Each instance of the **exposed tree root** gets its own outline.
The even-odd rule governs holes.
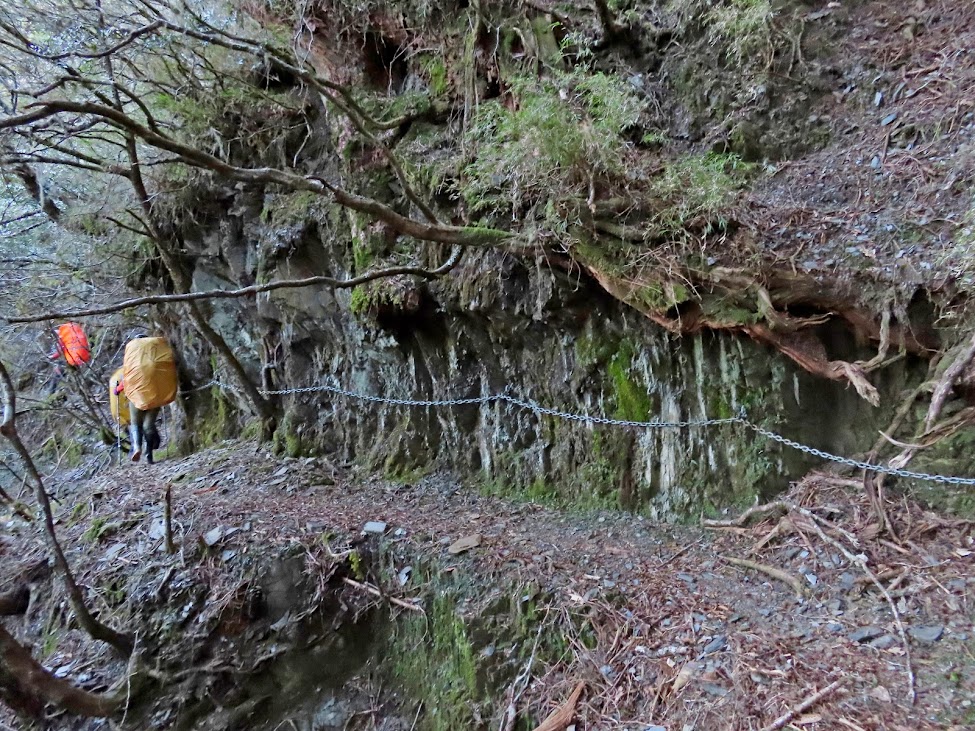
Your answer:
[[[975,333],[972,338],[967,348],[959,353],[957,357],[945,371],[943,376],[936,385],[932,395],[932,399],[925,419],[924,426],[925,431],[931,430],[941,411],[956,381],[975,358]]]
[[[0,696],[19,713],[31,717],[39,718],[43,714],[44,706],[49,704],[79,716],[101,718],[111,716],[126,706],[141,689],[147,674],[142,671],[141,654],[133,653],[129,660],[126,677],[114,686],[114,690],[104,693],[93,693],[79,688],[67,681],[57,677],[35,660],[27,649],[22,645],[0,623]]]
[[[365,591],[375,596],[385,599],[391,603],[402,608],[421,613],[426,613],[420,605],[383,594],[378,588],[370,584],[344,577],[343,580],[346,584]]]
[[[956,382],[975,359],[975,333],[966,348],[960,350],[933,387],[931,400],[924,421],[922,434],[913,438],[908,442],[898,442],[892,438],[919,396],[928,386],[924,384],[913,391],[899,408],[890,426],[874,446],[871,454],[876,455],[886,441],[902,448],[901,452],[888,461],[890,465],[902,469],[907,466],[917,452],[938,442],[975,420],[975,409],[967,408],[941,423],[937,421]],[[896,531],[884,507],[885,474],[870,475],[864,474],[864,485],[882,527],[897,539]]]
[[[891,336],[890,332],[892,315],[889,303],[884,309],[881,319],[880,331],[879,335],[880,339],[877,354],[873,358],[866,362],[858,364],[867,372],[882,364],[886,358],[891,342]]]
[[[724,556],[720,556],[721,559],[731,564],[754,570],[767,575],[786,584],[795,591],[798,596],[807,596],[809,592],[807,588],[802,584],[801,580],[785,571],[772,566],[744,559]]]
[[[789,511],[789,505],[783,501],[775,501],[766,504],[756,505],[750,508],[745,511],[735,519],[722,520],[706,519],[701,521],[702,526],[711,528],[732,527],[740,527],[746,525],[752,518],[759,517],[764,517],[771,513],[784,513]]]
[[[598,263],[579,261],[607,292],[638,310],[654,322],[672,332],[689,333],[705,330],[723,330],[742,333],[775,349],[812,374],[853,385],[859,395],[873,405],[879,405],[879,394],[866,375],[885,363],[888,351],[895,345],[902,351],[929,355],[936,351],[938,343],[926,334],[913,332],[908,326],[892,324],[889,309],[879,322],[857,310],[852,292],[823,293],[823,288],[803,278],[779,275],[769,283],[759,282],[752,276],[741,271],[720,269],[707,273],[706,282],[685,272],[671,279],[687,280],[686,288],[697,293],[696,297],[662,306],[647,303],[645,292],[667,292],[668,280],[655,274],[615,275]],[[878,354],[865,363],[830,359],[825,347],[812,328],[834,318],[842,319],[857,335],[879,341]],[[809,317],[791,315],[786,308],[805,306],[823,313]],[[753,322],[726,314],[735,308],[754,313],[760,321]]]

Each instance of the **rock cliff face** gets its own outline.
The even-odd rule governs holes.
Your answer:
[[[273,67],[254,74],[254,86],[278,99],[279,117],[261,116],[266,102],[238,96],[223,105],[209,132],[242,165],[270,164],[345,181],[349,189],[423,218],[380,152],[393,149],[441,220],[513,231],[523,245],[510,250],[469,248],[448,276],[430,281],[399,277],[348,290],[282,289],[251,300],[207,304],[213,322],[266,390],[329,384],[382,398],[439,400],[509,393],[564,411],[636,421],[729,418],[745,408],[750,419],[805,444],[842,455],[868,449],[924,370],[922,361],[954,337],[936,328],[933,302],[949,313],[955,293],[900,274],[895,263],[926,249],[899,250],[901,226],[879,227],[873,201],[884,199],[894,219],[908,221],[912,202],[886,171],[850,177],[850,160],[872,124],[874,92],[862,86],[879,61],[861,21],[887,12],[871,2],[813,12],[804,3],[729,3],[716,9],[691,1],[663,4],[637,2],[571,15],[536,5],[479,4],[353,7],[324,4],[298,19],[267,13],[264,24],[296,22],[315,71],[359,91],[369,112],[392,121],[366,140],[321,99]],[[576,504],[612,504],[670,517],[742,502],[781,488],[817,461],[732,424],[637,430],[561,419],[500,404],[414,408],[317,392],[279,396],[278,446],[291,453],[325,450],[404,477],[439,466],[478,476],[488,489],[552,495]],[[195,289],[328,274],[339,278],[412,261],[434,268],[450,255],[318,196],[198,179],[167,199]],[[211,394],[188,404],[188,416],[205,441],[236,420],[225,408],[235,395]],[[860,191],[821,216],[813,199],[832,160],[848,160],[840,188]],[[186,329],[183,346],[195,382],[205,381],[217,367],[196,352],[194,336]],[[948,36],[951,26],[931,16],[924,48]],[[575,133],[583,148],[547,149],[546,141]],[[605,110],[635,101],[640,115],[618,120]],[[923,240],[942,240],[952,223],[916,234]],[[612,145],[600,147],[600,125],[609,125]],[[889,351],[904,357],[873,371]],[[538,172],[543,163],[554,165],[551,180]],[[955,194],[940,204],[962,211]],[[622,170],[607,150],[624,155]]]
[[[610,297],[578,272],[564,272],[548,263],[486,253],[468,255],[450,279],[421,286],[404,284],[396,303],[357,309],[355,292],[311,289],[274,291],[245,306],[213,304],[212,321],[243,358],[253,377],[278,390],[324,384],[384,398],[434,400],[475,397],[507,392],[559,410],[620,419],[673,421],[728,418],[744,406],[749,418],[804,443],[840,454],[866,449],[889,412],[870,406],[851,389],[807,374],[771,350],[740,336],[712,333],[674,336]],[[282,448],[293,453],[323,450],[405,477],[437,465],[479,478],[487,488],[550,495],[578,504],[617,505],[672,517],[742,502],[780,489],[816,462],[798,452],[764,440],[739,425],[637,429],[580,423],[499,404],[421,408],[366,402],[328,393],[303,393],[279,397],[285,416],[278,436]],[[271,249],[281,232],[246,219],[230,229],[247,230],[253,237],[233,238],[214,231],[198,241],[195,287],[203,289],[247,279],[225,262],[246,262],[249,252]],[[326,271],[343,275],[351,231],[323,238],[304,232],[299,248],[279,266],[280,277],[296,278]],[[896,393],[907,373],[888,373],[887,393]],[[220,410],[212,405],[196,416],[202,425]],[[196,377],[207,378],[205,365]]]

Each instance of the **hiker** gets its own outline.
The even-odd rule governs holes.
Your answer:
[[[69,322],[61,325],[54,331],[55,339],[55,348],[48,356],[49,360],[58,361],[62,358],[70,369],[79,369],[91,361],[91,353],[89,343],[82,327],[76,323]],[[54,394],[65,373],[60,366],[56,364],[54,377],[48,393]]]
[[[110,384],[110,398],[114,397],[112,404],[112,412],[119,427],[126,421],[126,410],[131,444],[130,458],[134,462],[140,461],[144,440],[148,464],[153,464],[153,451],[159,448],[161,439],[156,428],[156,420],[160,408],[174,401],[177,391],[177,378],[174,354],[166,339],[162,337],[135,338],[126,345],[122,369],[113,374]],[[123,399],[128,402],[128,409],[124,409]]]
[[[79,368],[91,361],[91,353],[89,343],[82,327],[76,323],[66,323],[59,326],[55,332],[56,342],[54,351],[48,355],[48,359],[55,360],[63,357],[68,366],[75,368]]]
[[[161,446],[161,438],[157,430],[156,424],[159,408],[143,410],[138,408],[133,401],[126,399],[128,408],[128,426],[131,445],[130,458],[133,462],[138,462],[142,455],[142,444],[144,440],[146,447],[146,460],[148,464],[154,464],[153,451]],[[125,384],[123,376],[118,381],[113,390],[114,395],[121,401],[124,396]]]

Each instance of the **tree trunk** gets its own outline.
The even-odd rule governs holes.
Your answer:
[[[41,718],[46,704],[51,704],[74,714],[87,717],[106,717],[112,715],[121,705],[120,698],[92,693],[78,688],[66,681],[56,677],[37,662],[25,648],[0,623],[0,696],[19,714],[32,718]]]
[[[51,505],[41,477],[30,454],[17,433],[15,423],[16,405],[15,390],[5,366],[0,361],[0,403],[2,410],[0,421],[0,435],[6,437],[22,461],[25,469],[33,484],[37,501],[43,513],[46,539],[55,559],[55,565],[62,577],[73,609],[80,626],[94,639],[103,641],[110,645],[124,658],[130,657],[134,646],[131,637],[116,631],[99,621],[90,613],[84,600],[84,595],[76,581],[57,538]]]
[[[24,614],[28,609],[30,598],[30,588],[25,584],[21,584],[16,587],[6,591],[0,595],[0,616],[10,616]]]

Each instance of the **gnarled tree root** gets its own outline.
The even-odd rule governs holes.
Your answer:
[[[54,675],[34,659],[29,651],[22,645],[0,623],[0,697],[19,714],[32,718],[41,718],[46,705],[50,704],[75,715],[100,718],[113,715],[134,697],[137,687],[135,680],[139,677],[137,656],[133,655],[129,665],[129,676],[113,692],[102,694],[86,691]]]

